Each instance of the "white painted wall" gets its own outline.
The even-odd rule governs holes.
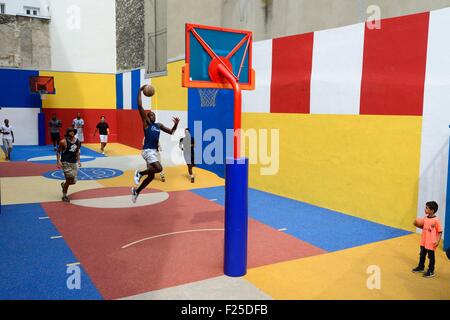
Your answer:
[[[48,4],[48,0],[0,0],[0,4],[1,3],[5,4],[5,14],[16,15],[24,15],[25,13],[24,6],[31,7],[35,7],[40,9],[40,16],[47,17],[49,16]]]
[[[146,96],[143,93],[142,95],[142,104],[144,109],[146,110],[150,110],[152,105],[151,100],[151,98]],[[144,84],[149,85],[151,84],[151,79],[145,79],[145,69],[140,69],[140,86],[141,88]]]
[[[271,78],[272,76],[272,40],[265,40],[263,41],[254,42],[252,48],[252,66],[256,73],[255,86],[255,90],[251,91],[242,91],[242,104],[243,112],[270,113]]]
[[[311,114],[360,114],[360,96],[362,73],[365,23],[361,23],[344,27],[315,32],[314,39],[311,83],[310,100],[310,106]]]
[[[124,72],[123,75],[122,79],[123,83],[123,109],[126,110],[131,110],[132,108],[132,76],[131,72]]]
[[[109,0],[48,0],[50,4],[50,9],[51,19],[50,30],[52,61],[52,71],[65,71],[99,73],[116,73],[116,34],[115,11],[115,1]]]
[[[424,99],[424,108],[422,130],[421,163],[420,168],[418,216],[424,216],[424,208],[427,201],[436,200],[439,205],[438,215],[443,225],[445,224],[446,197],[449,148],[450,124],[450,43],[447,38],[450,33],[450,8],[431,12],[430,17],[427,64]]]
[[[9,119],[10,124],[13,128],[13,132],[15,137],[15,145],[38,145],[39,141],[38,134],[38,114],[40,110],[39,108],[2,108],[0,111],[0,119],[2,126],[4,123],[4,119]]]

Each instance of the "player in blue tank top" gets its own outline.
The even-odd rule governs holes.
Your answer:
[[[155,174],[162,172],[163,169],[161,164],[158,159],[158,149],[160,132],[162,131],[171,135],[176,131],[180,119],[176,117],[173,118],[174,126],[170,129],[160,123],[156,123],[156,116],[154,112],[150,111],[146,114],[143,108],[141,95],[146,85],[143,85],[138,92],[138,108],[141,118],[145,137],[143,146],[142,155],[147,164],[147,170],[143,171],[135,171],[134,181],[138,188],[132,188],[132,200],[134,204],[141,191],[148,186],[155,176]],[[143,176],[147,176],[140,185],[139,186],[140,181]]]

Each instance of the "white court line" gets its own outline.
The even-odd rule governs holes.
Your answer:
[[[210,199],[210,201],[217,201],[219,199]]]
[[[50,239],[59,239],[64,237],[62,236],[54,236],[50,237]]]
[[[49,217],[38,217],[39,220],[49,219]]]
[[[146,238],[130,243],[122,247],[122,249],[125,249],[136,244],[149,240],[162,237],[171,235],[187,233],[198,232],[217,231],[224,231],[224,229],[199,229],[195,230],[191,230],[181,231],[163,234]]]
[[[278,231],[287,231],[287,228],[280,228],[282,229],[278,229]]]
[[[74,266],[82,264],[80,262],[76,262],[74,263],[66,264],[66,266],[71,267],[69,266]]]

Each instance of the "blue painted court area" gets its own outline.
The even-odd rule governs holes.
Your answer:
[[[56,160],[55,152],[52,145],[48,145],[46,146],[14,146],[14,147],[11,159],[14,162],[24,161],[28,161],[31,159],[41,157],[53,157],[51,159],[32,161],[36,163],[50,164],[54,164]],[[82,147],[81,150],[82,162],[92,161],[99,157],[105,157],[105,156],[90,149]]]
[[[112,178],[117,177],[123,174],[123,171],[115,169],[107,168],[78,168],[78,174],[77,178],[79,181],[94,180],[99,180]],[[65,180],[64,174],[62,170],[55,170],[53,171],[46,172],[43,176],[50,179]]]
[[[73,273],[67,274],[67,264],[78,262],[63,238],[51,239],[51,237],[60,235],[50,219],[38,219],[47,216],[45,212],[39,204],[25,204],[23,205],[11,205],[1,206],[0,223],[0,255],[1,259],[0,268],[0,299],[7,300],[30,299],[34,300],[63,299],[81,299],[85,300],[102,299],[102,297],[94,286],[85,270],[80,265],[81,273],[81,288],[72,290],[67,289],[67,280]]]
[[[287,228],[285,232],[300,239],[329,252],[337,251],[411,234],[411,232],[379,224],[338,212],[323,208],[253,189],[249,189],[249,216],[276,229]],[[225,190],[223,186],[210,188],[192,190],[190,191],[210,200],[216,199],[216,203],[224,205]]]

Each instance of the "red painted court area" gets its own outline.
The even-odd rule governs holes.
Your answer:
[[[141,207],[118,209],[91,208],[58,202],[41,204],[79,260],[104,298],[115,299],[219,276],[223,274],[224,224],[224,207],[188,191],[169,192],[169,200],[155,204]],[[288,260],[325,253],[324,251],[256,221],[249,219],[248,267],[251,268]],[[114,197],[129,194],[129,188],[106,188],[81,192],[73,195],[72,199],[90,199],[98,197]],[[154,189],[146,192],[160,192]],[[139,241],[146,238],[152,238],[147,240]]]
[[[56,170],[57,168],[55,164],[46,164],[34,163],[26,161],[21,162],[5,162],[1,164],[0,169],[0,177],[21,177],[38,176],[42,176],[46,172],[52,170]]]

